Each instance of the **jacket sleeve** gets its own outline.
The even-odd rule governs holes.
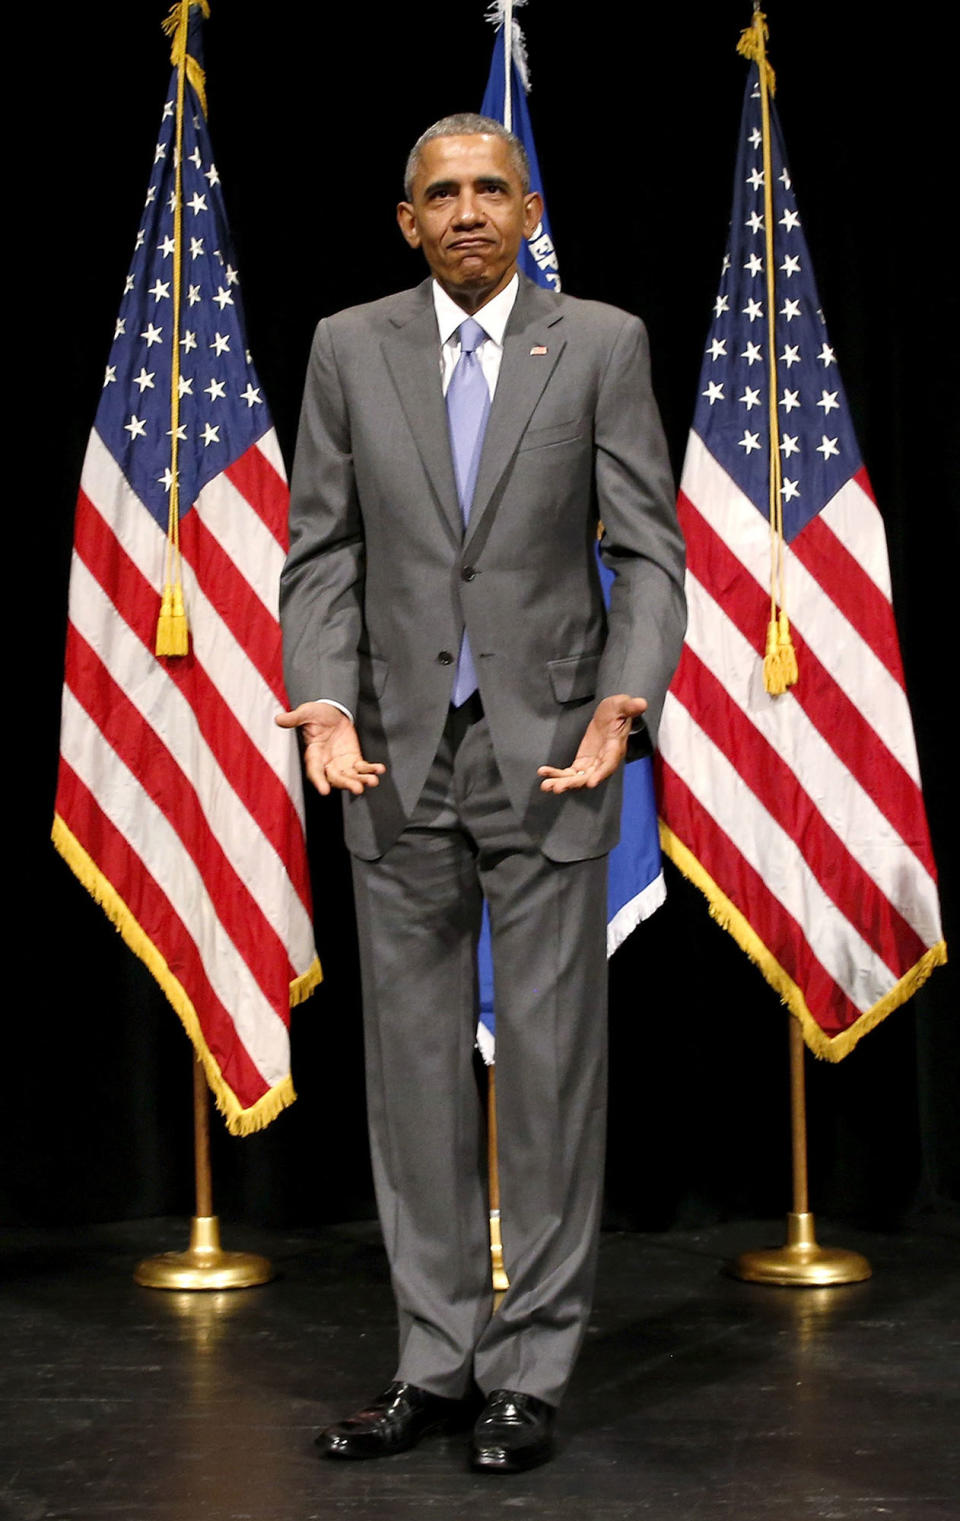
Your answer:
[[[289,553],[281,576],[280,608],[287,693],[291,704],[322,698],[331,699],[355,713],[357,704],[358,664],[357,649],[361,634],[364,567],[363,525],[356,490],[348,410],[342,388],[330,326],[325,320],[317,327],[307,374],[291,485]]]
[[[595,465],[598,508],[603,528],[600,550],[605,564],[615,573],[608,616],[608,633],[599,675],[598,698],[622,692],[647,699],[648,708],[643,718],[649,743],[634,735],[628,758],[636,758],[654,746],[665,694],[679,658],[685,628],[684,545],[677,519],[675,490],[660,418],[651,387],[648,342],[645,328],[638,318],[627,316],[617,334],[600,384],[595,419]]]

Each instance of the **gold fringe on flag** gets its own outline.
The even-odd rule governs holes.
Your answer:
[[[118,893],[74,835],[60,815],[55,815],[51,837],[55,847],[82,884],[104,911],[130,949],[146,966],[160,986],[179,1017],[203,1067],[218,1109],[224,1116],[227,1128],[233,1135],[244,1136],[263,1129],[296,1098],[291,1075],[287,1075],[249,1108],[243,1108],[223,1077],[219,1064],[207,1045],[192,1001],[181,983],[171,971],[167,962]],[[290,1007],[301,1003],[322,979],[319,962],[316,958],[308,970],[290,984]]]
[[[711,917],[730,934],[779,995],[781,1000],[799,1021],[805,1043],[815,1056],[835,1063],[844,1058],[862,1038],[896,1008],[906,1002],[928,978],[936,966],[947,963],[947,950],[943,940],[930,947],[924,954],[877,1003],[863,1013],[850,1027],[834,1036],[828,1036],[810,1012],[802,991],[765,945],[742,913],[723,892],[686,845],[660,820],[661,848],[678,869],[706,896]]]

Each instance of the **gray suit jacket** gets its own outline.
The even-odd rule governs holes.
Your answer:
[[[306,384],[292,485],[290,550],[280,587],[286,678],[291,703],[332,697],[354,712],[364,756],[388,767],[379,787],[356,799],[345,794],[345,840],[353,854],[373,860],[391,846],[417,802],[445,726],[462,629],[467,627],[499,768],[517,816],[548,857],[562,862],[601,855],[618,840],[621,774],[597,788],[554,796],[540,791],[537,766],[570,764],[597,700],[620,691],[647,698],[646,728],[652,744],[664,695],[679,655],[684,627],[683,550],[667,453],[650,384],[646,334],[641,321],[617,309],[543,291],[523,278],[506,331],[501,369],[489,418],[469,524],[464,535],[454,478],[439,364],[439,341],[429,279],[413,290],[327,318],[317,328]],[[595,557],[597,526],[602,519],[604,560],[618,572],[608,614],[604,607]]]

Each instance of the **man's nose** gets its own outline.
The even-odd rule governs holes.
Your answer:
[[[483,220],[483,209],[471,190],[461,191],[456,210],[456,220],[459,225],[475,226]]]

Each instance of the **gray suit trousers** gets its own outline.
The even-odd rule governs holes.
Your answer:
[[[504,1387],[560,1402],[590,1313],[602,1192],[606,1091],[606,856],[563,864],[548,860],[521,830],[502,784],[485,717],[472,718],[452,711],[420,801],[396,843],[378,860],[353,859],[364,1003],[369,1124],[377,1199],[399,1312],[400,1354],[397,1376],[446,1397],[462,1397],[474,1378],[484,1392]],[[476,950],[484,894],[489,902],[495,982],[497,1101],[503,1244],[510,1289],[492,1317],[484,1125],[472,1066],[477,1010]]]

